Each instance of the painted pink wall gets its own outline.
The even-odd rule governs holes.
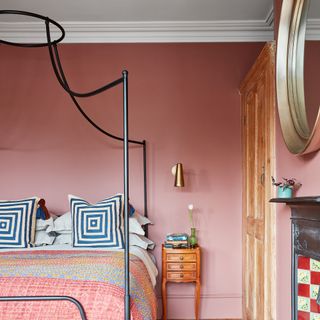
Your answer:
[[[264,44],[242,44],[115,44],[61,45],[61,55],[71,86],[76,90],[89,90],[119,77],[123,68],[129,69],[130,137],[137,139],[146,139],[148,143],[148,185],[150,218],[156,223],[150,230],[150,237],[158,244],[154,255],[161,261],[161,244],[168,232],[189,232],[190,226],[187,217],[187,205],[193,203],[196,209],[196,223],[203,252],[201,318],[241,318],[241,158],[239,85]],[[0,137],[1,179],[0,190],[1,198],[14,199],[36,194],[45,198],[50,212],[61,213],[68,210],[67,194],[72,193],[84,197],[90,201],[95,201],[121,191],[122,175],[121,166],[122,156],[119,144],[109,140],[89,126],[75,109],[69,97],[59,86],[50,67],[48,55],[46,49],[24,49],[1,46],[0,73],[1,106],[0,111]],[[121,90],[117,88],[113,94],[109,92],[95,98],[82,100],[87,111],[102,125],[117,134],[121,134],[121,119],[120,114]],[[193,319],[193,285],[169,286],[169,317],[174,318]],[[139,149],[131,148],[131,201],[139,211],[142,207],[141,168],[140,164],[141,154]],[[177,162],[183,162],[186,175],[186,188],[175,190],[170,169]]]
[[[303,183],[303,187],[297,192],[297,196],[316,195],[320,194],[319,182],[320,178],[320,172],[319,168],[320,156],[319,152],[304,156],[296,156],[291,154],[287,149],[283,141],[279,120],[277,122],[276,157],[277,177],[289,177],[293,176]],[[291,292],[291,281],[290,277],[291,271],[291,246],[290,213],[290,209],[284,205],[277,205],[277,294],[277,319],[291,319],[291,302],[290,298]],[[282,0],[275,0],[275,19],[277,27],[279,19]],[[316,71],[320,66],[317,56],[310,64]],[[313,92],[306,90],[310,95]],[[277,28],[275,28],[275,33],[277,36]],[[307,64],[306,71],[309,68]]]
[[[290,209],[284,205],[280,204],[277,207],[277,282],[277,311],[278,319],[291,319],[291,312],[290,308],[291,304],[291,277],[291,240]],[[287,150],[282,138],[279,122],[277,125],[277,145],[276,149],[277,155],[277,176],[281,178],[282,176],[287,177],[293,176],[303,183],[301,189],[297,192],[297,196],[306,196],[319,195],[320,193],[319,187],[320,175],[319,167],[320,155],[319,153],[303,156],[295,156],[291,154]]]

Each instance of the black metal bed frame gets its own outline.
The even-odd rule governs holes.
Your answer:
[[[113,139],[123,142],[123,162],[124,178],[123,182],[124,190],[124,230],[125,246],[124,250],[125,270],[125,275],[124,320],[130,320],[130,293],[129,254],[129,143],[142,146],[143,156],[143,170],[144,192],[144,215],[148,217],[147,205],[146,148],[146,141],[129,140],[128,119],[128,73],[125,69],[122,73],[122,77],[99,88],[89,92],[80,93],[72,90],[69,86],[63,70],[59,55],[57,44],[63,40],[65,36],[65,32],[62,26],[55,21],[42,15],[26,11],[12,10],[0,10],[0,14],[9,14],[27,16],[39,19],[45,22],[47,42],[41,43],[16,43],[3,40],[0,39],[0,44],[22,47],[32,48],[37,47],[48,47],[51,63],[55,74],[58,81],[63,88],[70,96],[79,111],[89,123],[99,131]],[[83,110],[76,98],[88,97],[96,95],[121,84],[123,85],[123,137],[116,136],[106,131],[95,123]],[[79,301],[74,298],[67,296],[7,296],[5,297],[0,297],[0,301],[50,301],[65,300],[75,304],[79,310],[82,320],[86,319],[84,308]],[[55,40],[51,40],[50,28],[50,24],[56,26],[61,32],[61,36]],[[146,236],[148,235],[148,231],[146,227]]]

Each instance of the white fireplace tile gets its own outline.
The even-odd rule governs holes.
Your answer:
[[[300,297],[299,295],[298,300],[298,310],[301,311],[310,312],[310,299],[304,297]]]
[[[310,320],[320,320],[320,314],[318,313],[310,313]]]
[[[299,269],[298,270],[298,283],[306,284],[310,284],[310,272],[309,270]]]
[[[313,271],[320,272],[320,261],[314,260],[315,259],[310,259],[310,267],[311,271]]]
[[[310,285],[310,298],[313,299],[317,299],[318,294],[319,290],[319,285]]]

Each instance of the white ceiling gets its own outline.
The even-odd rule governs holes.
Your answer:
[[[1,0],[1,9],[6,10],[11,9],[35,12],[49,17],[59,22],[66,30],[65,42],[187,42],[265,41],[273,39],[273,0],[27,0]],[[44,25],[36,20],[15,15],[0,15],[0,38],[10,41],[34,42],[44,38]]]
[[[113,21],[187,21],[246,20],[265,20],[273,6],[273,0],[72,0],[1,0],[1,9],[13,9],[36,12],[58,21],[73,22]],[[16,17],[11,17],[11,19],[16,19]]]
[[[320,1],[318,0],[311,0],[310,2],[310,6],[308,14],[308,18],[312,19],[316,19],[318,20],[320,16]]]

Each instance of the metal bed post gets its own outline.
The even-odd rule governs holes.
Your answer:
[[[148,217],[147,200],[147,163],[146,156],[147,158],[146,149],[146,142],[147,141],[143,140],[143,171],[144,189],[144,216],[147,217]],[[148,237],[148,225],[146,225],[144,229],[145,229],[145,236]]]
[[[129,266],[130,262],[129,251],[129,192],[129,165],[128,142],[128,73],[125,69],[122,74],[123,74],[123,146],[124,168],[124,222],[125,244],[125,248],[124,252],[125,264],[125,315],[124,320],[130,320],[130,279]]]

